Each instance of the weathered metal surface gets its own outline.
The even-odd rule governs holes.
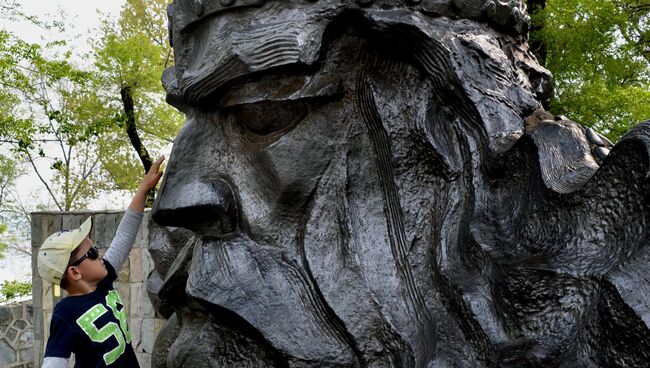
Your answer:
[[[169,102],[187,114],[187,122],[177,137],[150,224],[151,252],[156,268],[149,281],[149,294],[160,312],[174,321],[159,338],[157,366],[190,367],[585,367],[646,366],[650,360],[650,303],[648,267],[648,148],[650,125],[641,123],[610,150],[597,134],[565,118],[542,111],[540,101],[550,95],[550,74],[534,61],[526,42],[527,17],[520,1],[224,1],[176,0],[168,9],[176,65],[162,76]]]

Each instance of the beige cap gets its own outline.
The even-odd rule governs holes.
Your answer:
[[[44,241],[39,250],[37,264],[39,274],[46,281],[59,285],[70,259],[71,253],[88,235],[92,227],[92,218],[88,217],[79,228],[72,230],[65,230],[54,233]]]

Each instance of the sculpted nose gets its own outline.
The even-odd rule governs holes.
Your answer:
[[[152,210],[152,219],[162,226],[171,226],[187,228],[203,235],[217,236],[235,232],[238,226],[235,197],[229,183],[222,179],[208,180],[189,180],[172,176],[166,179]]]

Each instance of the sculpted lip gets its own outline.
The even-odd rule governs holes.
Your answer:
[[[193,261],[196,257],[203,261],[206,254],[196,248],[205,249],[220,248],[239,243],[241,245],[246,244],[249,246],[258,246],[253,242],[240,233],[231,233],[219,237],[195,235],[188,239],[182,246],[178,252],[173,262],[165,274],[162,286],[158,293],[163,296],[172,295],[170,288],[176,288],[182,283],[184,287],[193,266],[201,267],[202,263]],[[179,248],[177,245],[172,248]]]
[[[160,307],[165,307],[183,305],[182,300],[186,294],[186,285],[190,266],[193,256],[193,252],[196,245],[203,242],[203,238],[191,237],[180,250],[169,268],[157,288],[153,290],[148,286],[150,292],[156,295],[161,305]],[[160,274],[155,275],[160,277]]]

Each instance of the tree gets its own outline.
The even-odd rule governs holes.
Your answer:
[[[165,93],[160,81],[163,70],[172,63],[171,48],[167,42],[166,13],[167,0],[144,1],[140,0],[127,0],[117,23],[106,19],[102,28],[102,37],[95,45],[96,66],[100,83],[97,89],[105,92],[99,97],[108,108],[107,115],[115,117],[116,129],[113,134],[102,137],[104,150],[109,146],[119,158],[120,165],[115,165],[110,162],[103,163],[120,188],[134,189],[138,184],[143,172],[147,172],[153,162],[149,150],[160,151],[164,146],[169,145],[183,122],[182,115],[165,103]],[[135,153],[142,165],[139,169],[133,164],[134,160],[128,160]],[[152,190],[150,200],[154,199]]]
[[[165,66],[172,62],[170,48],[165,41],[166,35],[165,1],[149,1],[127,0],[118,23],[105,19],[101,39],[94,41],[95,52],[87,57],[96,61],[90,69],[79,68],[73,61],[75,57],[62,41],[52,42],[43,46],[24,42],[6,30],[0,30],[0,111],[0,141],[6,146],[36,174],[47,192],[54,208],[65,211],[84,207],[102,191],[119,189],[134,190],[143,174],[152,165],[149,150],[159,151],[171,142],[183,120],[180,114],[164,103],[164,93],[159,79]],[[0,0],[0,10],[6,5],[13,17],[22,17],[19,6]],[[45,28],[56,26],[62,31],[62,24],[49,25],[34,18],[36,23]],[[140,168],[134,157],[143,163]]]
[[[4,87],[0,95],[0,137],[17,157],[25,161],[41,181],[57,210],[66,211],[83,207],[102,190],[106,189],[105,180],[102,176],[98,158],[93,147],[101,130],[108,126],[100,119],[84,120],[79,118],[87,107],[79,102],[92,93],[92,75],[75,67],[70,60],[72,54],[65,49],[65,42],[56,42],[46,45],[49,53],[53,55],[48,57],[39,45],[26,43],[4,30],[0,32],[0,84]],[[45,168],[40,164],[42,160],[50,162]],[[46,172],[52,170],[51,176]]]
[[[6,302],[15,298],[31,294],[32,290],[32,282],[22,282],[14,280],[15,281],[4,281],[0,286],[0,302]]]
[[[4,258],[4,252],[18,243],[15,236],[7,231],[9,228],[6,222],[11,221],[8,215],[12,213],[16,207],[10,198],[14,195],[12,189],[16,178],[23,173],[17,161],[6,155],[0,153],[0,222],[0,258]],[[0,125],[3,131],[14,124],[20,125],[21,121],[16,121],[13,117],[6,114],[6,112],[11,111],[13,106],[19,102],[13,94],[5,92],[11,87],[3,83],[0,89]],[[0,0],[0,18],[15,20],[19,19],[35,23],[39,23],[36,19],[23,13],[21,7],[16,1],[8,0]],[[3,57],[0,61],[0,68],[3,72],[3,77],[7,69],[12,67],[21,58],[21,54],[28,50],[17,48],[8,53],[9,57]],[[3,54],[7,55],[8,41],[10,35],[8,32],[2,31],[0,34],[0,46]],[[21,247],[16,247],[17,250],[24,251]],[[7,78],[2,78],[5,83]]]
[[[6,19],[15,20],[19,19],[28,21],[35,24],[42,24],[41,20],[34,16],[31,16],[23,12],[21,7],[19,3],[15,0],[0,0],[0,17]]]
[[[531,45],[538,58],[554,76],[554,96],[550,104],[550,110],[557,114],[564,114],[585,125],[594,127],[614,141],[618,140],[631,126],[650,117],[650,44],[649,40],[650,0],[528,0],[529,9],[532,13]]]
[[[0,259],[4,257],[4,253],[7,248],[12,248],[21,252],[29,252],[15,245],[18,241],[14,235],[8,232],[8,227],[7,223],[12,221],[10,217],[16,216],[16,204],[14,203],[12,189],[17,177],[23,173],[21,167],[11,158],[4,155],[0,155],[0,221],[3,221],[0,224]]]
[[[527,0],[527,5],[528,13],[532,16],[536,16],[535,21],[531,25],[530,33],[535,36],[544,29],[545,21],[545,14],[543,12],[546,6],[546,0]],[[546,58],[547,54],[546,45],[540,37],[530,37],[529,46],[536,56],[540,64],[545,65],[546,63]]]

